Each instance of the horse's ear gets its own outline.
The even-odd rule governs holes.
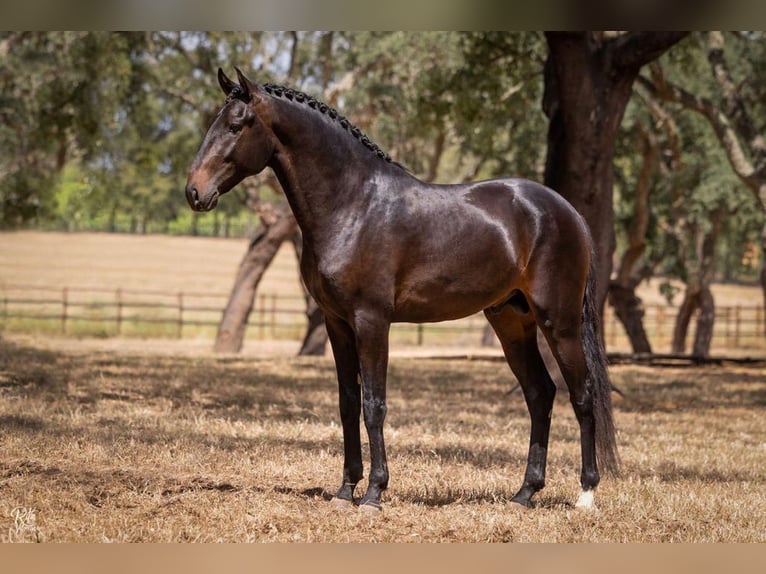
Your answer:
[[[245,98],[249,100],[250,99],[255,87],[250,81],[242,72],[238,67],[234,67],[238,78],[239,84]]]
[[[221,68],[219,66],[218,73],[218,80],[221,87],[225,95],[229,95],[233,91],[237,84],[227,77]]]

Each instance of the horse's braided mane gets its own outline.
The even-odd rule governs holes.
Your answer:
[[[348,132],[363,145],[382,159],[403,168],[398,162],[396,162],[356,126],[351,123],[346,117],[342,115],[334,108],[305,93],[285,86],[267,83],[261,86],[269,94],[276,97],[283,98],[303,104],[335,121],[339,126]]]

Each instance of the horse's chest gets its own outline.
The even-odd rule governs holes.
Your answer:
[[[346,262],[335,259],[311,255],[301,259],[301,273],[306,289],[324,311],[340,315],[344,314],[346,301],[348,301],[350,293],[356,290],[351,279],[353,275],[351,266]]]

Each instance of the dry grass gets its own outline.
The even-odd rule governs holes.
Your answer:
[[[579,467],[577,426],[563,392],[554,410],[548,483],[532,511],[524,512],[508,501],[522,479],[528,436],[527,413],[519,394],[507,394],[513,382],[504,364],[491,361],[456,361],[395,358],[391,363],[387,440],[392,478],[382,515],[372,518],[356,511],[338,511],[327,501],[340,479],[342,460],[333,366],[330,359],[216,357],[206,353],[119,352],[113,347],[57,350],[0,340],[0,534],[3,541],[403,541],[498,542],[503,541],[766,542],[766,379],[756,369],[614,367],[613,378],[627,396],[616,406],[624,471],[622,478],[605,480],[599,490],[597,514],[574,511]]]
[[[229,294],[241,259],[245,253],[247,241],[243,239],[95,233],[71,233],[18,231],[14,232],[0,232],[0,267],[4,270],[2,281],[27,285],[89,287],[153,290],[174,293],[178,291]],[[262,287],[265,292],[287,295],[302,295],[294,251],[290,245],[285,244],[264,277]]]

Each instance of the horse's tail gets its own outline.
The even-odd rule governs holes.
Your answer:
[[[592,256],[587,280],[583,308],[582,338],[587,370],[586,386],[590,388],[593,396],[593,413],[595,421],[595,431],[596,453],[598,466],[601,470],[611,474],[617,474],[620,464],[617,448],[614,422],[612,413],[611,396],[612,387],[607,369],[607,359],[600,331],[600,318],[595,303],[596,275]]]

